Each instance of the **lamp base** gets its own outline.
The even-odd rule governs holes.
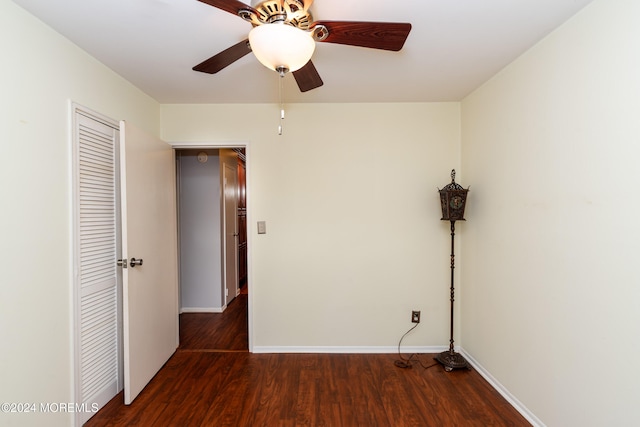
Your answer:
[[[445,371],[449,372],[455,369],[463,369],[461,368],[471,369],[470,365],[462,355],[454,351],[447,350],[439,354],[435,359],[444,366]]]

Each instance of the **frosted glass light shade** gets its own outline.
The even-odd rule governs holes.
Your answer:
[[[258,26],[253,28],[249,34],[249,40],[252,51],[260,62],[268,68],[277,71],[277,67],[285,67],[292,72],[302,68],[310,59],[315,49],[315,42],[309,33],[289,25],[281,23],[272,23]]]

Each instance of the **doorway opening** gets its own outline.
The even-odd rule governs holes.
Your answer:
[[[246,147],[216,147],[176,148],[177,205],[178,209],[178,246],[180,321],[180,349],[196,350],[237,351],[249,351],[248,319],[249,315],[249,291],[247,213],[247,162]]]

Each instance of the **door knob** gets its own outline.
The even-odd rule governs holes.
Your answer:
[[[131,258],[130,265],[133,269],[136,265],[142,266],[143,264],[143,259],[141,259]]]
[[[127,268],[127,259],[118,259],[117,261],[117,265],[124,268]]]

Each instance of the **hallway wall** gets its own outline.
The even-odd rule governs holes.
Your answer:
[[[221,215],[220,163],[218,150],[182,150],[177,152],[178,164],[179,202],[180,278],[181,312],[221,312],[224,304],[222,297],[222,268],[221,233],[220,229]],[[207,153],[207,159],[204,163],[198,160],[199,153]]]

